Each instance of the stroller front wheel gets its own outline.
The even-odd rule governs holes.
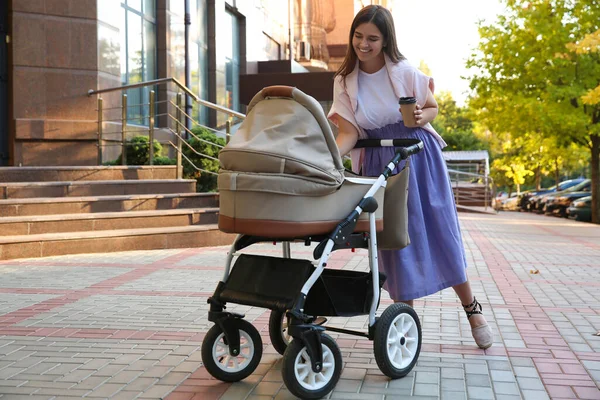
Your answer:
[[[417,362],[421,347],[422,333],[419,319],[413,308],[406,304],[402,303],[395,303],[384,310],[383,314],[377,321],[375,329],[374,344],[374,353],[376,361],[381,371],[387,376],[393,379],[401,378],[408,374]]]
[[[288,326],[288,322],[285,310],[271,310],[269,321],[269,334],[271,342],[274,348],[279,354],[283,355],[292,339],[287,330]]]
[[[319,372],[313,372],[312,367],[311,360],[308,354],[307,349],[303,342],[294,338],[287,348],[283,358],[282,373],[283,381],[290,392],[294,395],[302,399],[318,399],[327,395],[335,386],[340,378],[342,367],[342,358],[340,349],[332,338],[326,334],[321,334],[322,356],[322,370]]]
[[[239,331],[240,341],[240,351],[238,355],[234,356],[230,354],[229,347],[224,333],[218,325],[214,325],[207,333],[202,344],[201,353],[204,365],[209,373],[214,377],[222,381],[229,382],[236,382],[241,380],[252,374],[258,365],[262,356],[262,340],[260,335],[256,328],[248,322],[242,319],[236,319],[235,324]]]

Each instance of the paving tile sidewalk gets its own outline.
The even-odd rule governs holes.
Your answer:
[[[206,300],[222,275],[227,248],[212,248],[131,252],[68,256],[0,262],[0,400],[27,398],[32,399],[87,398],[188,400],[193,399],[293,399],[281,382],[281,358],[268,342],[268,310],[232,305],[228,310],[244,313],[263,335],[264,356],[256,372],[244,381],[228,385],[212,379],[201,364],[200,346],[209,326]],[[377,368],[369,340],[333,334],[343,353],[345,369],[330,399],[548,399],[600,399],[600,336],[593,335],[600,330],[600,227],[556,218],[516,213],[503,213],[496,216],[459,214],[473,289],[497,335],[493,348],[483,351],[475,347],[466,318],[452,289],[418,300],[415,305],[423,327],[423,348],[416,368],[405,378],[390,382]],[[334,268],[367,270],[367,251],[336,251],[330,264]],[[367,329],[365,317],[331,319],[328,324]],[[267,244],[254,247],[253,252],[270,255],[280,254],[280,248]],[[311,252],[301,245],[293,245],[292,254],[296,257],[309,257]],[[385,295],[379,311],[392,302]]]

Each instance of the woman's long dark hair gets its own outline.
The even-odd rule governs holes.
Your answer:
[[[349,45],[344,59],[335,76],[341,75],[344,78],[353,71],[356,65],[357,56],[354,49],[352,42],[355,31],[357,27],[364,23],[373,23],[383,35],[383,41],[384,45],[382,51],[395,63],[405,59],[398,49],[396,39],[393,18],[389,10],[379,5],[368,5],[360,10],[355,17],[352,23],[349,36]]]

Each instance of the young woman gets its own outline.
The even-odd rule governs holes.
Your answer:
[[[479,348],[489,348],[493,343],[493,334],[482,313],[481,304],[474,298],[466,272],[466,261],[454,199],[441,149],[447,145],[430,124],[439,111],[433,95],[434,87],[433,80],[409,64],[397,48],[393,18],[388,9],[377,5],[370,5],[359,11],[352,23],[347,54],[335,77],[333,106],[328,116],[339,128],[337,144],[342,155],[351,152],[353,171],[366,176],[378,176],[394,155],[394,148],[388,147],[352,150],[359,138],[389,139],[394,138],[419,138],[424,144],[424,150],[411,158],[408,203],[410,245],[402,250],[379,250],[380,265],[387,275],[386,288],[394,301],[400,301],[412,305],[414,299],[429,295],[452,286],[463,305],[472,329],[472,334]],[[417,105],[414,116],[418,126],[410,129],[404,125],[398,104],[399,97],[416,97]]]

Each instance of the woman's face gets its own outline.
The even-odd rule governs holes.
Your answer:
[[[361,62],[365,62],[377,58],[380,54],[384,44],[383,41],[383,36],[379,29],[374,24],[369,22],[370,23],[363,23],[356,28],[352,39],[352,45],[358,58]]]

